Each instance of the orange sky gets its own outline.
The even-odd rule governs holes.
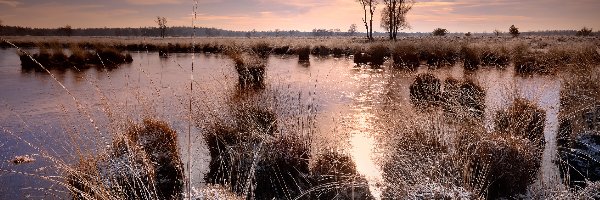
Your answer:
[[[573,0],[569,1],[549,0],[530,0],[526,1],[508,0],[490,0],[486,1],[464,0],[429,0],[418,1],[407,17],[412,28],[404,31],[409,32],[429,32],[438,27],[445,28],[452,32],[491,32],[495,29],[506,30],[514,23],[522,31],[540,30],[579,29],[585,26],[600,30],[600,0]],[[58,27],[68,24],[74,27],[134,27],[155,26],[154,19],[156,15],[165,16],[168,21],[168,26],[191,26],[194,0],[80,0],[76,1],[58,0],[0,0],[0,19],[4,24],[34,27]],[[359,31],[364,31],[361,6],[354,0],[199,0],[196,24],[200,26],[244,31],[253,30],[294,30],[309,31],[314,28],[339,29],[345,31],[353,23],[359,27]],[[375,31],[384,31],[379,27],[380,17],[378,12],[374,18]]]

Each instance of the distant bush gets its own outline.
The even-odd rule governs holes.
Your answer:
[[[592,30],[591,28],[583,27],[582,29],[577,31],[576,36],[591,36],[593,31]]]
[[[439,28],[435,28],[437,29],[434,29],[433,33],[432,31],[433,36],[444,36],[448,33],[447,29]]]

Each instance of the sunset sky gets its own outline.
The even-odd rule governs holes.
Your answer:
[[[600,30],[600,0],[573,0],[569,1],[559,0],[489,0],[485,1],[465,0],[418,0],[413,9],[408,15],[408,21],[413,28],[404,32],[430,32],[437,27],[445,28],[452,32],[491,32],[495,29],[506,31],[511,24],[515,24],[521,31],[579,29],[584,26],[591,27],[595,30]],[[0,0],[0,20],[6,25],[15,25],[33,27],[60,27],[68,24],[75,28],[98,27],[134,27],[155,26],[154,17],[159,16],[167,17],[167,26],[192,26],[192,0],[62,0]],[[314,28],[339,29],[345,32],[352,23],[357,24],[359,31],[364,31],[362,7],[354,0],[199,0],[198,16],[196,22],[197,26],[246,31],[254,29],[259,30],[291,30],[310,31]],[[375,31],[384,31],[379,25],[380,17],[378,12],[374,18]]]

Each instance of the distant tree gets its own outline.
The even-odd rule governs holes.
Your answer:
[[[464,34],[466,35],[464,36],[468,37],[472,36],[472,33],[470,32],[468,32]]]
[[[351,24],[348,30],[348,35],[353,36],[354,36],[357,30],[357,25],[355,24]]]
[[[383,0],[384,6],[382,13],[381,27],[386,29],[389,34],[389,38],[392,40],[396,40],[398,30],[401,30],[405,28],[409,28],[409,25],[406,19],[406,14],[411,10],[415,0]]]
[[[448,33],[447,29],[439,28],[435,28],[437,29],[434,29],[433,33],[432,31],[433,36],[444,36]]]
[[[367,37],[369,40],[373,40],[373,16],[376,9],[377,3],[378,5],[378,0],[357,0],[361,5],[363,8],[364,12],[364,16],[363,20],[365,27],[367,30]],[[369,21],[367,21],[367,13],[371,14],[370,15]]]
[[[500,36],[502,32],[500,30],[496,29],[492,32],[498,37]]]
[[[591,28],[583,27],[582,29],[577,31],[576,36],[588,36],[592,35],[593,30]]]
[[[70,25],[66,25],[66,26],[60,29],[63,34],[70,37],[71,35],[72,37],[73,31],[73,30],[71,26]]]
[[[158,25],[159,30],[160,28],[160,35],[163,39],[165,37],[167,26],[166,27],[167,21],[165,17],[163,17],[157,16],[157,19],[155,21]]]
[[[518,37],[520,34],[519,30],[514,25],[511,25],[510,29],[509,27],[509,33],[514,37]]]

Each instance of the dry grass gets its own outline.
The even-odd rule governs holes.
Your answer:
[[[115,135],[107,154],[82,159],[76,167],[66,169],[68,184],[74,199],[160,199],[181,199],[183,190],[183,165],[181,160],[175,132],[164,122],[147,119],[141,125],[134,125],[122,135]]]
[[[565,65],[577,63],[600,63],[600,42],[591,38],[547,36],[541,37],[507,38],[481,37],[457,38],[417,37],[402,38],[395,46],[402,49],[394,50],[394,44],[390,45],[390,41],[377,41],[370,43],[361,38],[340,37],[336,38],[257,38],[253,39],[243,38],[196,38],[196,46],[197,52],[223,53],[233,48],[239,48],[244,52],[251,53],[263,57],[269,54],[301,54],[298,50],[306,46],[312,46],[311,53],[320,56],[340,56],[354,54],[355,63],[379,65],[383,63],[382,58],[395,54],[398,65],[407,66],[416,66],[416,57],[432,68],[454,65],[458,61],[463,60],[466,69],[476,69],[478,65],[492,66],[504,68],[513,62],[517,72],[524,75],[533,74],[551,74]],[[52,46],[50,41],[60,41],[59,45],[65,47],[75,44],[82,47],[93,47],[102,45],[120,50],[137,51],[158,51],[170,53],[190,53],[192,48],[192,41],[188,38],[170,38],[166,39],[150,38],[72,37],[7,37],[8,41],[12,41],[21,46],[31,46],[35,44],[46,46]],[[381,45],[392,48],[382,49]]]
[[[421,74],[416,77],[414,82],[410,87],[410,98],[412,103],[418,107],[428,107],[434,105],[438,105],[440,100],[441,94],[441,84],[440,80],[431,74]]]
[[[544,126],[546,119],[546,112],[534,104],[524,99],[516,99],[510,107],[504,110],[500,111],[496,114],[495,129],[499,132],[515,137],[528,139],[539,148],[543,149],[545,143],[544,130]]]

